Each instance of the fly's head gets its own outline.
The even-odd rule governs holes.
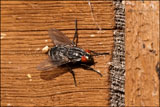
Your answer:
[[[89,50],[85,50],[86,54],[85,55],[81,57],[81,62],[86,64],[89,65],[94,65],[95,64],[92,54],[91,56],[91,51]]]

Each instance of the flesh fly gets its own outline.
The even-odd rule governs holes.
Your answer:
[[[56,77],[67,72],[70,72],[72,75],[74,80],[75,86],[77,85],[75,77],[75,74],[73,70],[72,69],[79,67],[83,68],[84,69],[93,71],[97,73],[101,76],[102,76],[102,74],[89,66],[96,64],[95,63],[93,57],[94,56],[102,55],[106,55],[110,53],[99,53],[89,50],[84,50],[78,47],[77,46],[78,41],[77,24],[77,19],[75,22],[75,33],[72,41],[66,36],[61,32],[58,30],[53,28],[48,31],[49,32],[49,36],[54,44],[56,45],[48,51],[48,58],[44,61],[38,65],[37,69],[41,71],[50,71],[50,70],[54,72],[54,75],[52,76]]]

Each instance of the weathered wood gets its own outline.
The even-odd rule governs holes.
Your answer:
[[[109,69],[110,91],[109,95],[110,97],[110,106],[113,107],[124,107],[125,105],[125,4],[122,4],[124,3],[120,1],[122,0],[114,0],[115,10],[115,23],[114,38],[114,47],[112,57],[111,66],[110,64]]]
[[[160,55],[159,54],[159,46],[160,42],[159,33],[159,1],[145,1],[144,3],[140,1],[126,1],[126,54],[126,81],[125,100],[126,106],[159,106],[159,82],[155,67],[156,65],[159,60]]]
[[[92,1],[90,2],[93,8],[93,12],[95,19],[93,19],[90,7],[87,1],[22,1],[2,1],[1,9],[2,7],[1,15],[2,21],[1,28],[2,26],[1,39],[1,103],[3,107],[8,105],[15,106],[106,106],[108,103],[108,67],[107,62],[110,62],[111,55],[107,56],[99,56],[94,58],[97,63],[94,68],[101,71],[103,77],[101,78],[100,76],[93,72],[80,69],[75,69],[76,78],[78,83],[76,88],[74,85],[73,79],[71,74],[67,73],[57,78],[48,80],[44,80],[41,75],[45,74],[50,77],[51,72],[44,72],[36,70],[36,66],[48,56],[42,53],[41,49],[47,45],[51,48],[53,46],[47,32],[49,28],[54,28],[61,29],[71,40],[74,34],[74,27],[75,29],[74,21],[76,17],[78,21],[79,46],[85,49],[90,49],[99,52],[111,52],[113,47],[113,31],[112,31],[114,24],[114,14],[113,10],[114,8],[111,1]],[[99,30],[100,27],[104,30]]]

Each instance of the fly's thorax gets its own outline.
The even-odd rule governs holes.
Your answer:
[[[85,54],[83,50],[83,49],[76,47],[72,46],[74,47],[70,47],[67,53],[68,58],[73,62],[81,61],[81,57]]]

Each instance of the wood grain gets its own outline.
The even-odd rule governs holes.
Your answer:
[[[92,1],[90,2],[93,8],[94,18],[95,16],[95,22],[93,19],[88,1],[2,1],[1,21],[2,19],[1,30],[1,105],[4,106],[10,105],[13,106],[104,106],[108,105],[108,67],[107,63],[110,61],[111,55],[107,56],[101,56],[95,57],[95,61],[98,62],[93,68],[100,70],[103,75],[102,78],[94,72],[84,70],[79,68],[74,70],[75,72],[78,85],[76,88],[74,84],[72,76],[69,72],[55,79],[45,80],[40,76],[44,74],[50,76],[50,73],[46,72],[38,71],[36,68],[37,65],[47,57],[47,55],[42,53],[41,49],[47,45],[51,48],[53,46],[47,32],[49,28],[55,28],[59,29],[64,33],[65,33],[71,40],[74,34],[74,27],[75,29],[74,21],[77,17],[78,22],[79,46],[85,49],[90,49],[99,52],[111,52],[113,47],[114,8],[114,7],[111,1]],[[99,30],[100,27],[103,30]]]
[[[160,38],[159,37],[159,1],[145,1],[144,3],[139,1],[127,1],[126,4],[126,57],[126,83],[125,98],[126,106],[151,106],[158,107],[159,105],[159,82],[155,67],[160,58],[159,51]]]
[[[94,22],[91,14],[91,10],[89,4],[88,6],[88,1],[42,1],[38,2],[34,1],[27,2],[29,1],[4,1],[6,2],[2,2],[2,16],[3,14],[2,21],[2,31],[30,31],[45,30],[53,27],[59,29],[73,29],[74,27],[74,20],[77,18],[79,25],[78,24],[79,29],[96,29],[97,27]],[[108,29],[112,29],[114,24],[113,25],[114,16],[112,2],[110,1],[93,1],[95,2],[91,2],[93,9],[94,14],[96,17],[95,21],[98,23],[101,28]],[[62,23],[64,24],[62,26],[61,22]]]

